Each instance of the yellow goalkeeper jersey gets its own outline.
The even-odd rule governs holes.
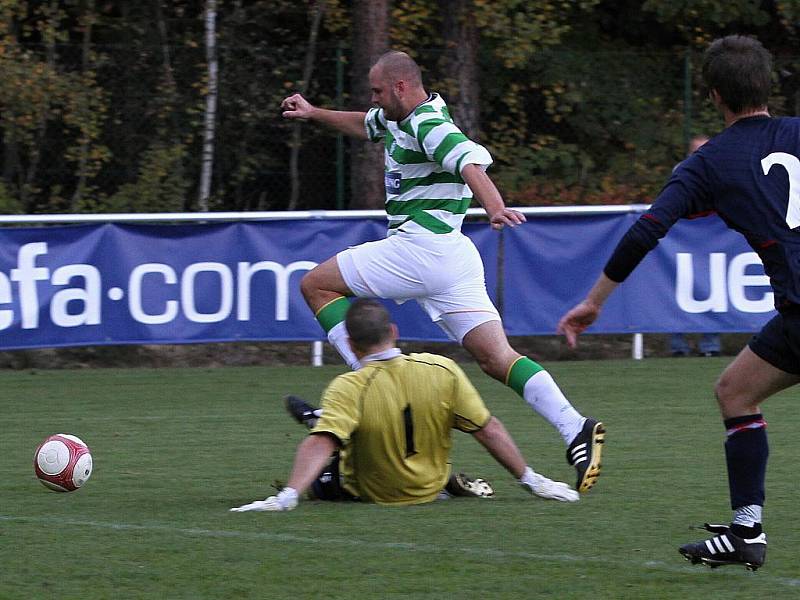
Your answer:
[[[344,487],[352,494],[366,501],[395,505],[425,503],[434,500],[445,485],[450,474],[449,452],[452,445],[451,432],[453,428],[466,432],[475,432],[487,424],[491,415],[473,385],[454,361],[434,354],[421,353],[370,362],[359,370],[341,375],[334,379],[323,394],[321,407],[324,413],[311,433],[330,433],[341,441],[340,470]]]

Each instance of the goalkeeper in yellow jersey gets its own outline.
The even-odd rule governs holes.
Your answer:
[[[231,509],[235,512],[292,510],[305,490],[321,500],[358,500],[389,505],[421,504],[454,495],[488,496],[493,493],[490,485],[482,480],[472,480],[463,475],[451,475],[449,461],[452,428],[471,434],[531,493],[544,498],[570,502],[578,500],[578,493],[565,483],[553,481],[533,471],[500,421],[491,415],[476,390],[455,362],[445,357],[426,353],[405,355],[396,347],[397,329],[383,305],[372,299],[357,299],[350,308],[345,319],[351,346],[363,367],[335,378],[323,393],[321,410],[316,410],[297,397],[287,397],[287,406],[297,419],[312,427],[310,434],[298,447],[288,485],[275,496]]]

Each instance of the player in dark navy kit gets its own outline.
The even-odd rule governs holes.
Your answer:
[[[768,450],[766,425],[759,405],[768,397],[800,382],[800,228],[800,122],[800,118],[771,118],[767,109],[772,67],[770,54],[756,39],[733,35],[714,41],[704,54],[703,75],[712,102],[723,114],[726,128],[679,165],[651,207],[622,238],[587,297],[563,316],[557,329],[566,336],[568,344],[574,347],[577,336],[596,319],[608,295],[628,276],[678,219],[715,212],[733,229],[742,233],[761,259],[774,292],[777,314],[747,345],[721,375],[714,388],[727,434],[725,448],[733,519],[730,525],[706,525],[715,537],[683,546],[678,550],[693,563],[703,563],[713,567],[725,564],[741,564],[754,571],[764,563],[767,542],[761,526]]]

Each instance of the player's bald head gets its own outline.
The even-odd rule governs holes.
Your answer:
[[[415,87],[422,87],[421,71],[417,63],[407,53],[399,51],[389,51],[384,54],[378,59],[373,67],[379,69],[381,74],[384,79],[391,82],[404,81],[408,84]]]
[[[379,301],[372,299],[360,298],[353,301],[346,314],[345,325],[351,342],[359,351],[365,351],[391,339],[393,333],[390,316],[386,308]]]

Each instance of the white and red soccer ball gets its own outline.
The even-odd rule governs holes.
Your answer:
[[[42,484],[54,491],[65,492],[73,491],[81,487],[90,477],[92,470],[92,456],[88,447],[80,438],[69,434],[56,434],[48,437],[37,447],[34,459],[35,474]]]

